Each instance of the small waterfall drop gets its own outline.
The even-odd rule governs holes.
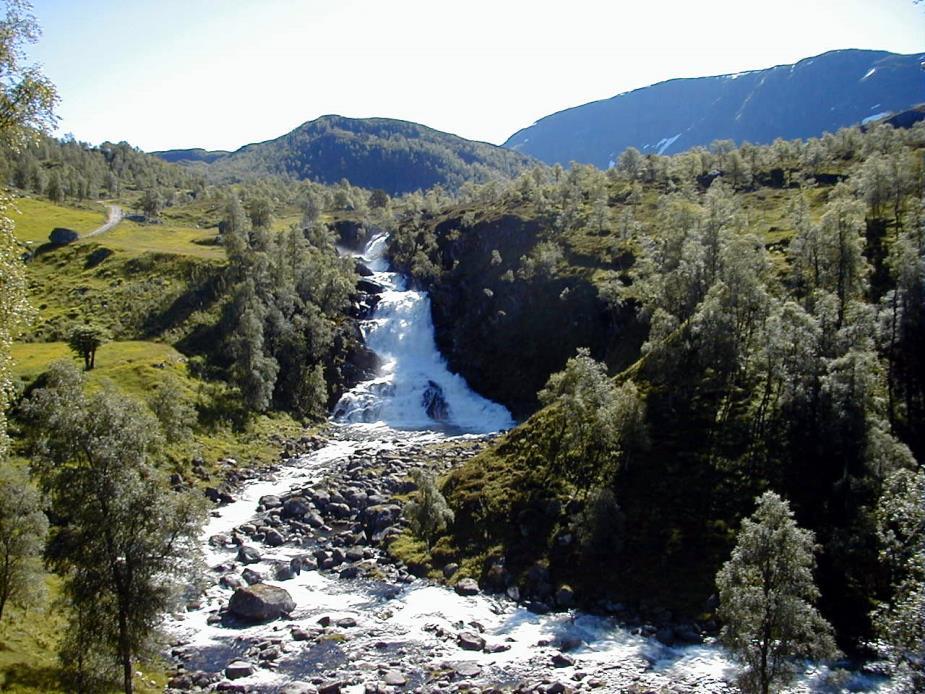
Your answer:
[[[370,279],[384,288],[372,316],[362,327],[367,346],[379,356],[381,364],[376,378],[359,384],[341,398],[334,410],[334,420],[346,423],[382,423],[394,428],[425,429],[444,427],[477,433],[486,433],[510,428],[514,423],[507,409],[474,393],[460,375],[451,373],[436,346],[429,297],[425,292],[409,289],[403,276],[389,271],[386,256],[387,234],[381,234],[372,238],[359,258],[373,273]]]

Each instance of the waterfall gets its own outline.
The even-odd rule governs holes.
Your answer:
[[[375,378],[359,384],[341,398],[334,410],[334,420],[347,423],[374,422],[402,429],[421,429],[440,427],[478,433],[498,431],[513,426],[513,420],[507,409],[474,393],[460,375],[451,373],[435,342],[429,297],[425,292],[409,289],[405,278],[389,269],[385,256],[387,235],[381,234],[372,238],[359,258],[373,273],[370,279],[384,288],[371,318],[363,323],[362,328],[367,346],[379,356],[381,365]]]

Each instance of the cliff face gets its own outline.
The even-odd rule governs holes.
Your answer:
[[[588,347],[600,358],[605,351],[610,323],[606,310],[590,280],[578,274],[535,273],[525,277],[521,261],[538,243],[541,223],[512,214],[486,218],[459,232],[459,219],[444,219],[434,226],[442,273],[429,287],[437,342],[451,369],[463,375],[475,391],[508,407],[518,419],[536,410],[536,392],[544,386],[550,374],[561,369],[579,347]]]

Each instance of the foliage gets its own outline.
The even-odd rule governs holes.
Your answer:
[[[42,558],[48,526],[48,520],[43,512],[40,496],[31,484],[25,471],[0,459],[0,621],[7,605],[28,607],[43,597],[44,588]]]
[[[412,478],[418,488],[414,499],[405,504],[404,515],[408,520],[412,530],[416,536],[424,540],[429,548],[436,536],[445,530],[448,524],[453,522],[454,515],[437,485],[434,475],[419,469],[412,471]]]
[[[108,340],[108,333],[99,325],[87,323],[82,325],[77,325],[72,328],[68,336],[68,345],[76,355],[84,360],[84,368],[88,371],[94,369],[96,353],[100,346]]]
[[[586,491],[596,481],[609,482],[616,473],[618,466],[628,464],[634,451],[644,446],[647,440],[644,404],[634,383],[630,380],[618,386],[608,379],[605,366],[591,358],[589,350],[579,349],[577,356],[568,361],[564,370],[551,376],[539,399],[545,405],[556,404],[558,408],[558,445],[551,454],[550,471],[567,478]]]
[[[880,650],[893,665],[896,684],[904,691],[921,691],[925,684],[925,470],[900,469],[888,477],[876,510],[877,528],[881,559],[891,573],[891,598],[881,604],[872,616]]]
[[[814,543],[812,533],[797,527],[788,503],[771,491],[758,498],[755,514],[743,521],[732,556],[716,576],[720,599],[719,614],[725,623],[721,635],[722,642],[747,666],[741,680],[745,690],[764,694],[787,682],[795,671],[794,658],[832,658],[836,651],[831,627],[812,606],[819,595],[812,576]]]
[[[197,415],[196,408],[191,403],[176,377],[168,375],[162,381],[148,399],[147,404],[159,422],[165,438],[168,443],[176,443],[188,440],[192,434],[192,423],[196,423]]]
[[[71,363],[58,361],[49,371],[44,387],[34,390],[23,408],[35,428],[33,448],[37,474],[61,524],[54,527],[48,552],[51,563],[65,578],[65,592],[73,609],[69,625],[69,642],[78,644],[71,654],[87,650],[105,653],[121,666],[124,692],[131,694],[133,687],[133,660],[144,655],[158,624],[175,597],[190,581],[197,569],[197,540],[204,513],[201,496],[168,491],[163,473],[153,464],[159,443],[156,433],[159,429],[138,403],[107,389],[88,396],[83,393],[83,377]]]

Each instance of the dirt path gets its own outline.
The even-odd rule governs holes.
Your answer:
[[[109,210],[107,222],[94,230],[81,235],[81,238],[88,238],[102,234],[110,230],[120,223],[124,217],[124,213],[121,207],[117,205],[106,205]]]

